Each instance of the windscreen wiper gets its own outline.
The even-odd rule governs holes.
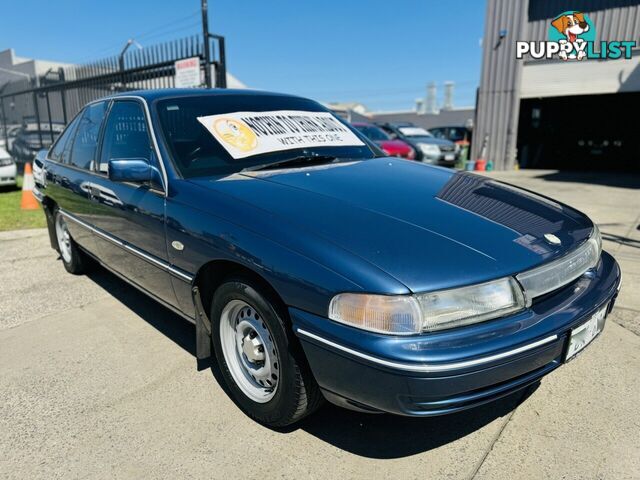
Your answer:
[[[303,155],[281,160],[270,163],[253,166],[242,169],[241,171],[244,172],[267,170],[284,166],[290,166],[298,164],[316,163],[327,163],[336,161],[338,157],[327,155]]]

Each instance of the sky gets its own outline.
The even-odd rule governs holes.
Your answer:
[[[414,108],[416,98],[425,96],[427,83],[434,81],[438,88],[438,104],[442,103],[444,81],[455,81],[454,106],[469,106],[475,104],[475,91],[479,83],[485,0],[322,0],[245,0],[229,2],[209,0],[209,31],[226,36],[228,70],[241,81],[252,88],[297,94],[325,102],[361,102],[373,111],[407,110]],[[98,2],[91,0],[20,0],[6,3],[3,9],[3,24],[0,30],[0,49],[13,48],[18,56],[74,63],[82,63],[117,54],[129,38],[135,39],[142,47],[201,32],[200,0],[113,0]]]

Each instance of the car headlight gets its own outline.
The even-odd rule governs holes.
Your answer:
[[[598,226],[594,223],[593,225],[594,227],[591,235],[590,238],[594,240],[596,244],[597,248],[597,256],[599,260],[599,258],[602,252],[602,238],[601,233]]]
[[[336,321],[374,332],[389,333],[402,335],[419,333],[421,326],[421,313],[420,306],[416,298],[410,295],[394,296],[367,294],[345,293],[336,295],[331,301],[329,308],[329,318]]]
[[[12,159],[10,158],[0,158],[0,166],[8,166],[13,164],[14,163]]]
[[[423,153],[427,155],[438,155],[440,154],[440,150],[438,146],[437,145],[421,143],[417,145]]]
[[[454,149],[455,153],[459,153],[461,149],[460,144],[456,143],[455,142],[455,147]]]
[[[493,281],[465,287],[413,295],[388,296],[366,294],[346,293],[337,295],[331,300],[329,308],[329,319],[366,330],[382,333],[398,335],[408,335],[445,329],[480,322],[509,314],[524,308],[525,302],[523,293],[516,281],[509,277]]]

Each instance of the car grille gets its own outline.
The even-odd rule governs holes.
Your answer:
[[[455,150],[455,146],[443,145],[439,145],[440,150],[443,152],[454,152]]]
[[[559,259],[543,264],[536,268],[517,274],[516,278],[522,286],[528,299],[531,300],[535,298],[557,290],[577,279],[590,269],[594,268],[599,263],[601,252],[601,246],[593,236],[581,245]]]

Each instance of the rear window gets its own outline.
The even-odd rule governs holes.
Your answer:
[[[54,145],[49,154],[49,158],[55,161],[60,162],[64,162],[65,157],[64,152],[69,151],[72,139],[74,135],[75,130],[79,122],[81,115],[78,115],[64,131],[56,141]]]
[[[380,128],[375,126],[369,125],[357,125],[354,127],[358,130],[368,138],[373,141],[385,141],[390,140],[389,135]]]
[[[307,99],[277,95],[230,94],[218,95],[183,97],[161,100],[155,104],[164,140],[181,175],[186,178],[204,176],[228,175],[248,168],[302,155],[314,154],[334,156],[343,159],[359,159],[372,158],[374,153],[363,140],[358,146],[318,146],[288,149],[284,151],[271,151],[241,158],[235,158],[220,143],[204,125],[202,119],[215,115],[242,112],[266,112],[283,111],[322,112],[327,115],[328,110],[316,102]],[[349,135],[356,135],[358,139],[363,138],[342,121],[330,113],[330,120]]]

